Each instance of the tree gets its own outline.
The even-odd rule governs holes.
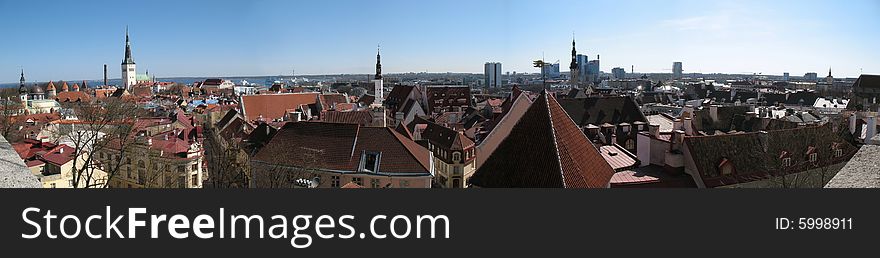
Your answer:
[[[58,128],[57,133],[67,137],[76,151],[73,165],[72,186],[76,188],[90,188],[107,187],[107,183],[119,174],[126,160],[130,160],[125,150],[135,141],[134,124],[137,118],[145,115],[146,111],[138,107],[135,103],[115,98],[107,98],[103,102],[75,103],[72,108],[78,119],[67,128]],[[110,150],[118,150],[118,155],[113,155]],[[99,155],[104,157],[95,157]]]

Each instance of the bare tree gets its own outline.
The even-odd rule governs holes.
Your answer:
[[[250,182],[250,173],[249,156],[242,150],[242,146],[237,142],[224,139],[213,125],[206,124],[205,136],[205,142],[204,146],[206,162],[208,163],[208,185],[215,188],[245,188],[249,186]],[[244,133],[244,127],[239,128],[234,128],[236,135]]]
[[[131,160],[126,150],[135,140],[133,131],[137,118],[145,115],[145,111],[138,107],[135,103],[115,98],[108,98],[101,102],[84,103],[76,103],[71,106],[79,121],[71,124],[69,128],[59,129],[58,132],[68,137],[76,150],[76,157],[73,164],[72,186],[76,188],[86,188],[107,187],[107,183],[120,173],[123,166],[129,164]]]
[[[0,90],[0,109],[0,134],[10,142],[16,142],[21,136],[13,133],[16,131],[15,129],[21,121],[19,121],[22,114],[21,112],[22,106],[19,99],[19,94],[16,88],[7,88]]]
[[[320,187],[328,185],[328,179],[321,178],[321,169],[326,167],[326,163],[324,157],[324,151],[320,150],[303,147],[297,149],[291,150],[294,154],[292,159],[287,161],[290,164],[298,164],[296,165],[285,165],[277,163],[269,163],[261,161],[257,161],[253,162],[254,183],[257,188],[285,188],[310,187],[306,184],[317,178]]]

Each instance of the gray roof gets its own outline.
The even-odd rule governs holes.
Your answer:
[[[880,188],[880,145],[864,145],[824,188]]]
[[[38,179],[25,166],[21,158],[4,137],[0,137],[0,160],[3,164],[0,168],[0,188],[41,188],[42,186]]]

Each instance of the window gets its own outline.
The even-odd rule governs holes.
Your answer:
[[[453,166],[453,175],[461,175],[462,171],[462,167],[458,166]]]
[[[50,187],[52,188],[56,188],[56,183],[50,183]]]
[[[336,188],[340,187],[340,176],[331,176],[331,187]]]
[[[816,162],[817,160],[818,154],[816,153],[811,153],[810,155],[809,153],[809,158],[810,162]]]
[[[733,173],[732,165],[726,165],[721,167],[721,171],[722,175],[729,175]]]
[[[380,188],[380,180],[375,178],[370,180],[371,182],[371,187],[374,188]]]
[[[369,151],[365,151],[362,155],[361,160],[360,170],[367,172],[372,172],[374,173],[379,171],[380,155],[382,155],[378,152]]]
[[[838,149],[840,148],[836,149],[835,150],[835,157],[841,157],[843,156],[843,152],[842,149]]]
[[[625,142],[625,148],[629,150],[634,149],[635,147],[635,142],[631,139],[630,139]]]
[[[453,178],[452,183],[452,188],[461,188],[460,183],[461,185],[461,179],[456,177],[457,178]]]
[[[187,177],[182,175],[178,177],[178,182],[177,187],[180,188],[186,188],[187,185],[186,182]]]
[[[198,170],[198,164],[193,164],[191,168],[192,169],[191,171],[193,172],[197,172]]]
[[[791,165],[791,158],[789,157],[787,157],[782,159],[782,163],[783,167],[790,167]]]
[[[192,176],[191,174],[191,179],[192,185],[193,187],[197,187],[199,185],[198,174],[193,174]]]
[[[352,182],[357,184],[363,186],[363,182],[362,178],[358,177],[353,177],[352,180]]]
[[[401,188],[408,188],[409,186],[410,185],[408,180],[400,180],[399,184]]]
[[[461,160],[460,155],[460,153],[458,152],[454,152],[453,155],[453,161],[455,162],[459,162]]]

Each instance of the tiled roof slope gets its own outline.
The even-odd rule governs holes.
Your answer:
[[[534,102],[495,151],[487,159],[470,180],[471,184],[481,187],[555,187],[578,188],[606,188],[614,171],[565,112],[553,96],[548,96],[546,92],[542,92],[541,96]]]
[[[577,124],[582,126],[589,124],[597,125],[606,123],[617,124],[625,122],[630,123],[637,121],[647,122],[647,120],[640,110],[637,104],[629,97],[622,97],[616,96],[614,97],[594,97],[575,99],[563,99],[558,101],[560,105]]]

